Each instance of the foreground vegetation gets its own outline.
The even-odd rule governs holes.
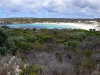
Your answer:
[[[96,31],[91,29],[89,31],[85,30],[77,29],[43,29],[37,30],[36,28],[30,29],[19,29],[21,28],[16,29],[14,28],[12,29],[8,27],[4,26],[3,25],[0,29],[0,75],[15,75],[16,73],[19,75],[99,75],[100,73],[100,31]],[[96,73],[98,74],[95,74]]]

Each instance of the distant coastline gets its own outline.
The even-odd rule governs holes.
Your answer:
[[[87,30],[91,29],[100,30],[100,24],[99,19],[95,20],[96,19],[88,19],[90,20],[86,19],[62,19],[58,18],[60,19],[54,19],[56,18],[52,19],[54,18],[50,19],[46,18],[48,19],[44,18],[42,19],[36,18],[32,19],[34,18],[29,19],[31,18],[10,18],[12,19],[9,18],[7,19],[0,19],[0,24],[6,25],[9,24],[52,24],[56,25],[54,24],[59,25],[66,25],[75,26],[79,28],[77,29],[83,29]]]

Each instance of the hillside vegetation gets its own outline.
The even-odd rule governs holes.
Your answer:
[[[2,26],[1,28],[0,26],[0,75],[41,75],[99,75],[100,73],[100,31],[96,31],[91,29],[89,31],[85,30],[77,29],[43,29],[37,30],[36,28],[30,29],[23,29],[19,28],[15,29],[15,28],[12,29],[6,26]]]

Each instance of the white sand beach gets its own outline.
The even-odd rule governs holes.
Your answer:
[[[74,26],[78,28],[76,29],[86,29],[84,30],[94,29],[99,30],[97,28],[98,24],[89,24],[77,23],[49,23],[43,22],[45,23],[35,23],[38,24],[52,24],[59,25],[63,25]]]
[[[92,29],[96,29],[94,28],[98,26],[98,24],[88,24],[76,23],[61,23],[61,25],[68,25],[77,27],[77,29],[83,29],[87,30]]]

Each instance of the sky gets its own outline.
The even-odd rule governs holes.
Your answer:
[[[19,17],[29,17],[44,18],[100,18],[100,0],[0,0],[0,18],[4,18]]]

